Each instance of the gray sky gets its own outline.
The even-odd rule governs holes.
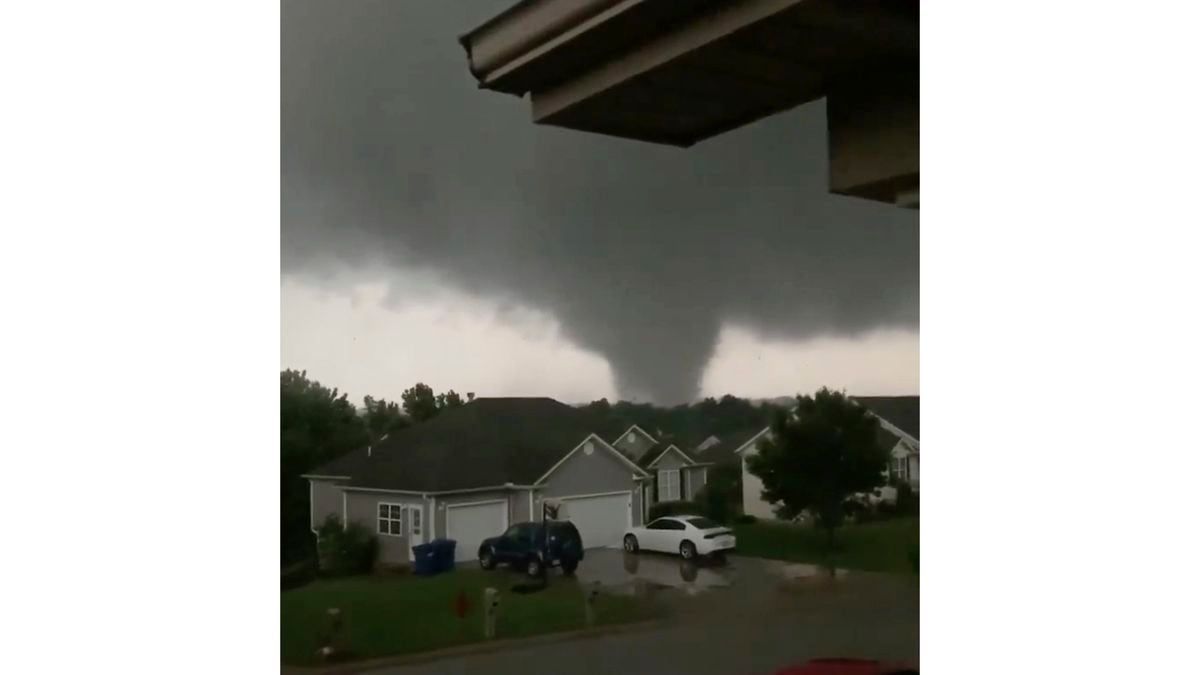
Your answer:
[[[670,403],[729,392],[749,396],[787,395],[829,384],[861,395],[918,392],[918,221],[915,212],[827,194],[824,104],[811,104],[684,150],[532,125],[527,101],[477,89],[456,37],[509,3],[493,0],[475,2],[290,0],[282,5],[282,366],[299,368],[358,397],[368,393],[393,398],[417,380],[482,395],[550,395],[570,402],[617,396]]]

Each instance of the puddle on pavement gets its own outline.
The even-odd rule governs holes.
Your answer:
[[[842,581],[850,575],[849,570],[802,563],[778,563],[768,568],[786,585],[816,585]]]
[[[725,566],[687,561],[677,557],[642,553],[636,554],[619,552],[620,560],[605,560],[603,564],[590,565],[586,570],[582,566],[577,573],[581,582],[599,584],[612,592],[630,595],[649,595],[672,591],[677,591],[689,595],[694,595],[713,589],[731,586],[731,569]]]

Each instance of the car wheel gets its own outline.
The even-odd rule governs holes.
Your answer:
[[[490,550],[483,550],[479,556],[479,562],[482,569],[487,570],[491,570],[495,568],[496,564],[496,560],[493,554]]]
[[[631,553],[636,553],[639,549],[638,541],[634,535],[629,534],[624,537],[624,550]]]
[[[544,569],[542,562],[537,557],[530,557],[526,564],[526,572],[528,576],[535,578],[541,577],[543,573]]]
[[[561,566],[565,575],[573,575],[577,568],[580,561],[573,559],[566,559],[562,561]]]
[[[684,541],[680,547],[680,555],[686,560],[695,559],[697,552],[695,545],[689,541]]]

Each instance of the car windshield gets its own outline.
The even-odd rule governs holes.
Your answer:
[[[685,520],[698,529],[709,529],[721,527],[721,524],[704,517],[692,517]]]

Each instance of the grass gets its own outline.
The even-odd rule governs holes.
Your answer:
[[[786,524],[764,523],[733,525],[737,538],[738,553],[744,555],[861,570],[910,574],[917,573],[915,558],[919,543],[919,518],[905,518],[870,523],[847,525],[837,529],[835,548],[831,551],[827,545],[825,532],[816,528]]]
[[[548,589],[526,595],[511,593],[510,587],[525,580],[520,575],[506,571],[459,570],[429,578],[408,575],[368,576],[319,581],[281,593],[281,638],[282,662],[291,665],[313,665],[321,663],[317,653],[328,625],[327,608],[341,608],[344,618],[342,647],[351,660],[424,652],[483,640],[482,600],[484,587],[493,586],[502,592],[496,631],[498,640],[584,628],[584,591],[574,579],[552,573]],[[654,612],[643,599],[601,594],[596,603],[596,625],[623,623],[652,618]],[[454,608],[461,589],[469,602],[465,618],[459,619]]]

